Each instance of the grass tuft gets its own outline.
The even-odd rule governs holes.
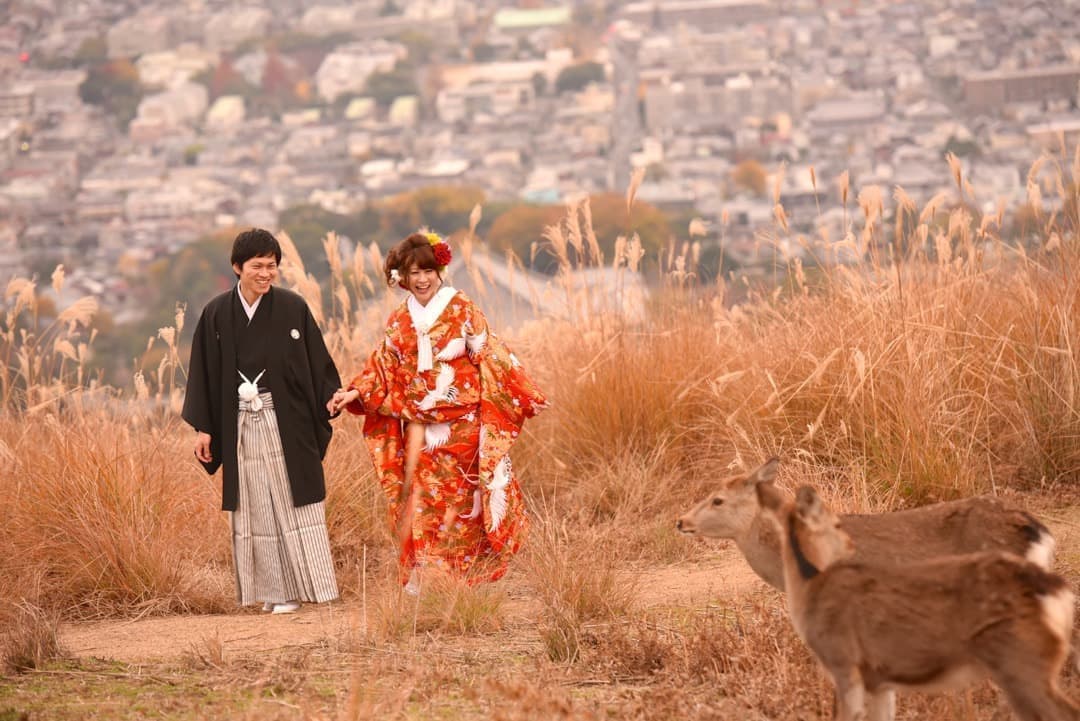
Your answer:
[[[0,666],[4,673],[19,673],[43,668],[47,663],[65,655],[59,640],[60,613],[37,606],[25,601],[21,601],[0,609],[0,625],[4,629],[0,634]]]

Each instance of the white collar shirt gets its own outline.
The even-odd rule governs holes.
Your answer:
[[[262,297],[261,295],[256,298],[255,302],[249,305],[245,298],[239,283],[237,284],[237,290],[241,303],[250,323],[261,301]]]

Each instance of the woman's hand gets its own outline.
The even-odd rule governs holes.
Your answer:
[[[341,411],[344,407],[355,400],[359,397],[359,391],[356,389],[338,389],[327,403],[327,409],[330,415],[335,415]]]

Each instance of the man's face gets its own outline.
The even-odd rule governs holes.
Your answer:
[[[252,257],[244,262],[242,266],[233,263],[233,269],[239,276],[239,283],[245,291],[252,292],[258,296],[262,296],[269,291],[270,287],[277,277],[278,265],[273,255]]]

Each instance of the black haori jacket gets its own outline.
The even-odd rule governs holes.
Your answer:
[[[340,386],[339,374],[305,300],[296,293],[273,286],[260,302],[259,313],[270,310],[270,334],[266,344],[267,368],[258,384],[272,393],[294,506],[301,506],[324,500],[326,493],[322,462],[333,432],[325,405]],[[239,405],[237,388],[241,381],[236,368],[236,337],[231,305],[238,292],[236,287],[212,299],[204,309],[194,332],[182,418],[197,430],[211,434],[212,462],[202,464],[210,475],[222,466],[222,510],[236,511],[238,500],[237,420]]]

